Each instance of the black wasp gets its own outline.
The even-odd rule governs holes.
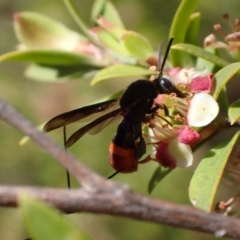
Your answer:
[[[160,94],[168,94],[175,93],[177,97],[184,98],[185,94],[178,90],[175,85],[171,82],[169,78],[163,75],[163,70],[173,39],[172,37],[169,41],[162,63],[161,62],[161,54],[162,42],[160,46],[158,64],[159,75],[152,81],[145,79],[140,79],[135,81],[129,85],[120,98],[110,100],[76,109],[59,115],[48,121],[44,127],[44,131],[47,132],[59,128],[88,117],[94,114],[104,112],[105,114],[81,128],[73,134],[70,137],[66,142],[66,148],[70,147],[86,133],[93,130],[96,133],[103,129],[106,125],[118,116],[122,116],[122,119],[118,126],[117,131],[109,147],[109,158],[110,164],[117,172],[126,173],[130,173],[137,170],[139,160],[146,152],[146,145],[142,133],[142,123],[146,121],[147,116],[152,116],[160,108],[166,109],[165,105],[154,105],[154,99]],[[111,110],[115,104],[119,104],[118,108],[114,110]]]

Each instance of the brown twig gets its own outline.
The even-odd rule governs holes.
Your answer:
[[[17,129],[28,136],[50,154],[55,160],[61,164],[77,179],[79,183],[81,183],[82,187],[88,189],[89,191],[97,189],[101,189],[102,183],[103,181],[109,188],[114,184],[111,182],[106,182],[106,180],[89,169],[80,161],[67,152],[65,149],[60,146],[45,134],[37,129],[35,125],[27,119],[13,107],[2,99],[0,97],[0,118],[10,125]]]
[[[20,192],[27,192],[40,199],[49,203],[53,206],[65,212],[70,213],[84,211],[84,212],[101,213],[118,216],[123,216],[139,220],[160,223],[203,232],[236,239],[240,239],[240,221],[234,218],[213,213],[208,213],[195,209],[191,207],[167,202],[142,195],[132,192],[129,188],[124,185],[112,182],[101,177],[91,171],[75,158],[58,145],[45,134],[37,130],[35,126],[19,113],[15,109],[0,98],[0,118],[30,137],[47,151],[73,175],[82,184],[83,188],[70,190],[62,189],[10,186],[0,186],[0,206],[17,206],[17,199]]]
[[[105,192],[100,192],[97,194],[93,192],[89,192],[82,189],[76,190],[42,188],[18,187],[0,186],[0,206],[16,206],[19,193],[23,192],[27,192],[38,198],[67,213],[80,212],[104,213],[109,215],[122,216],[139,220],[165,224],[212,234],[219,236],[229,237],[235,239],[240,239],[240,221],[234,218],[213,213],[209,213],[195,209],[191,207],[178,204],[175,204],[141,195],[128,190],[123,191]]]

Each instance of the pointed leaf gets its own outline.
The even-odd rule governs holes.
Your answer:
[[[94,33],[95,33],[106,48],[111,50],[124,56],[129,56],[129,54],[128,52],[120,42],[120,41],[113,36],[110,32],[102,28],[96,28],[94,29]]]
[[[71,51],[76,48],[77,44],[82,40],[87,39],[78,33],[71,30],[62,24],[40,14],[29,12],[22,12],[14,14],[14,26],[15,32],[19,41],[23,44],[25,48],[30,49],[56,49],[68,51]]]
[[[93,5],[91,13],[91,20],[93,24],[95,24],[95,20],[101,15],[102,15],[107,2],[107,0],[95,0],[93,4]]]
[[[149,183],[148,186],[148,193],[150,194],[152,191],[164,177],[168,175],[173,169],[169,168],[166,168],[162,166],[158,166],[151,178]]]
[[[221,67],[223,67],[229,64],[228,62],[222,59],[211,53],[206,51],[202,48],[189,44],[180,43],[172,46],[171,49],[174,49],[186,52],[187,53],[194,55],[194,56],[202,58],[211,62]]]
[[[198,0],[182,0],[174,16],[171,27],[169,35],[169,38],[173,36],[175,37],[174,42],[176,43],[180,43],[184,42],[186,36],[186,32],[188,27],[188,24],[190,17],[194,10],[198,2]],[[182,56],[183,54],[180,53],[176,51],[171,51],[170,53],[171,63],[175,66],[179,66],[183,67],[184,60]]]
[[[220,181],[226,164],[229,158],[229,156],[233,148],[239,137],[240,132],[237,132],[231,141],[227,141],[211,149],[200,163],[195,171],[190,183],[189,190],[189,196],[190,200],[194,206],[206,211],[211,211],[218,186]]]
[[[121,28],[124,28],[124,25],[118,12],[112,3],[113,2],[108,1],[106,5],[104,10],[103,15],[106,19],[110,21],[117,26]]]
[[[97,73],[93,79],[91,83],[91,85],[93,85],[101,81],[102,81],[114,78],[127,77],[131,77],[135,76],[138,77],[144,75],[150,75],[157,74],[157,72],[154,72],[142,67],[128,65],[122,64],[118,64],[116,65],[115,65],[105,68]]]
[[[74,5],[73,0],[64,0],[64,2],[67,8],[74,19],[80,28],[80,29],[84,35],[85,36],[94,44],[101,47],[100,45],[93,35],[91,34],[86,25],[82,19],[80,15],[77,11],[78,8]]]
[[[238,100],[231,104],[228,111],[228,115],[231,122],[231,124],[233,124],[239,120],[240,120],[240,99],[238,99]]]
[[[213,97],[216,99],[217,99],[223,87],[225,87],[227,82],[232,78],[232,76],[236,74],[240,69],[240,63],[232,63],[223,68],[216,73],[214,77],[215,83],[215,87],[213,91],[212,92]]]
[[[102,0],[95,0],[94,3],[92,10],[91,19],[94,24],[95,20],[101,16],[110,21],[114,24],[119,27],[124,28],[124,26],[118,12],[114,6],[110,1]]]
[[[84,78],[85,73],[89,78],[91,73],[92,76],[94,76],[96,71],[93,71],[93,67],[89,66],[83,66],[85,65],[79,66],[52,66],[42,65],[32,64],[27,67],[27,68],[24,73],[26,77],[33,80],[51,82],[72,80],[80,78]]]
[[[184,42],[189,44],[198,45],[199,38],[199,34],[200,16],[201,16],[200,13],[193,13],[192,15],[191,13],[188,23],[188,25]],[[195,67],[197,58],[195,56],[185,53],[184,56],[182,63],[183,64],[185,64],[182,66],[188,65],[190,68],[190,66]]]
[[[198,45],[199,35],[199,29],[201,16],[202,15],[198,12],[191,14],[189,20],[188,19],[188,24],[185,38],[185,42],[190,44],[197,45]]]
[[[152,54],[153,54],[154,50],[151,45],[149,41],[143,36],[138,33],[132,31],[128,31],[124,33],[121,39],[122,42],[124,46],[131,55],[139,59],[146,60],[149,55]]]
[[[84,233],[80,231],[77,227],[70,223],[65,216],[61,214],[56,210],[50,207],[26,194],[20,194],[20,205],[23,215],[25,224],[31,235],[34,239],[39,240],[47,239],[68,240],[90,240],[91,238]]]
[[[227,90],[225,86],[220,93],[218,97],[217,102],[219,106],[219,111],[221,114],[222,115],[227,116],[228,114],[229,103],[228,102]]]
[[[97,22],[99,25],[100,26],[111,34],[116,40],[120,42],[120,40],[122,36],[126,31],[124,28],[120,27],[115,24],[110,20],[110,21],[104,17],[102,16],[97,19]]]
[[[43,64],[57,66],[57,65],[76,66],[80,66],[80,64],[83,68],[83,65],[88,66],[102,67],[107,65],[107,61],[98,61],[95,59],[82,54],[78,54],[64,51],[52,50],[26,50],[24,51],[16,51],[7,53],[0,56],[0,62],[11,61],[30,62],[34,62],[39,64]]]

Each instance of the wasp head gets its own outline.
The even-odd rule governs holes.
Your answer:
[[[186,94],[180,91],[175,85],[167,76],[162,75],[158,77],[153,81],[156,84],[159,94],[169,94],[174,93],[178,96],[176,97],[182,98],[186,97]]]

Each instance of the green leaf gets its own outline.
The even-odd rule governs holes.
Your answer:
[[[120,54],[124,56],[129,56],[129,54],[128,52],[120,42],[120,41],[113,36],[109,31],[102,28],[95,28],[94,33],[95,31],[95,33],[106,48],[111,50],[115,52],[116,53]]]
[[[206,68],[207,69],[209,73],[213,73],[216,65],[213,63],[200,57],[197,58],[196,68],[198,69],[202,69]],[[204,48],[204,51],[208,52],[216,56],[218,51],[217,50],[216,48],[212,48],[206,47],[208,48]]]
[[[201,16],[202,15],[198,12],[191,14],[188,23],[188,25],[185,38],[185,42],[194,45],[198,45],[199,35],[199,29]]]
[[[77,7],[74,5],[73,0],[64,0],[64,2],[67,8],[74,19],[80,28],[85,37],[86,36],[89,40],[90,41],[97,46],[101,47],[99,43],[92,34],[91,34],[86,26],[86,25],[79,14],[77,10]]]
[[[21,194],[19,199],[21,208],[23,215],[24,221],[29,232],[31,236],[34,240],[52,239],[63,240],[90,240],[91,238],[87,235],[81,231],[75,226],[68,221],[66,217],[56,210],[39,201],[34,199],[30,196],[26,194]]]
[[[115,24],[104,17],[99,17],[96,22],[104,29],[109,32],[112,36],[113,37],[118,41],[120,42],[120,40],[123,35],[127,30],[126,30],[123,28],[116,25]]]
[[[190,183],[189,190],[189,196],[190,200],[194,206],[201,209],[209,212],[212,208],[215,195],[224,170],[226,164],[228,160],[230,154],[233,148],[239,137],[240,133],[238,131],[231,140],[218,145],[210,150],[204,158],[200,163],[195,171]]]
[[[86,41],[86,38],[78,33],[71,30],[62,24],[49,18],[37,13],[29,12],[23,12],[19,13],[14,13],[14,26],[15,32],[19,41],[23,44],[25,48],[30,49],[58,49],[64,51],[69,51],[75,48],[80,41],[82,40]]]
[[[94,25],[96,19],[101,15],[102,15],[107,2],[107,0],[95,0],[93,4],[92,10],[91,13],[91,20]]]
[[[162,179],[170,173],[173,169],[162,167],[164,166],[158,166],[151,178],[149,183],[148,186],[148,193],[150,194],[152,191]]]
[[[79,66],[83,67],[83,65],[86,66],[102,67],[107,65],[109,63],[106,61],[98,61],[95,59],[82,54],[77,54],[69,52],[64,51],[52,50],[27,50],[23,51],[16,51],[4,54],[0,56],[0,62],[12,61],[29,62],[34,62],[39,64],[43,64],[57,66],[61,65],[70,66]]]
[[[27,67],[27,68],[24,73],[26,77],[33,80],[49,82],[62,81],[67,81],[85,77],[86,75],[89,79],[91,77],[90,75],[94,76],[96,72],[92,69],[94,68],[90,66],[83,66],[85,65],[79,66],[52,66],[42,65],[32,64]]]
[[[171,27],[169,35],[169,38],[173,36],[175,37],[174,42],[176,43],[180,43],[184,42],[186,36],[186,32],[187,30],[190,17],[194,10],[198,2],[198,0],[182,0],[174,16]],[[171,63],[175,66],[183,66],[184,60],[181,53],[180,53],[176,51],[171,51],[170,53]]]
[[[146,60],[148,56],[152,54],[154,51],[149,41],[143,36],[138,33],[132,31],[128,31],[124,33],[121,39],[122,42],[124,46],[131,55],[137,58],[142,60]]]
[[[115,25],[119,27],[124,28],[124,26],[118,12],[114,6],[110,1],[102,0],[95,0],[94,3],[92,10],[91,19],[93,23],[95,22],[98,17],[102,16],[109,21]]]
[[[220,93],[217,100],[219,107],[219,112],[221,112],[221,114],[225,114],[225,116],[227,116],[229,105],[228,100],[226,87],[224,87]]]
[[[131,77],[136,76],[134,77],[138,77],[144,75],[150,75],[157,74],[157,72],[151,71],[145,68],[123,64],[118,64],[116,65],[115,65],[105,68],[97,73],[93,79],[91,83],[91,85],[93,85],[102,81],[114,78]]]
[[[122,36],[127,32],[127,31],[116,26],[109,22],[105,19],[101,18],[97,20],[99,24],[103,26],[99,27],[95,27],[93,30],[95,34],[96,34],[104,47],[112,51],[109,51],[109,54],[120,61],[121,62],[132,64],[136,64],[136,60],[134,57],[130,56],[130,54],[124,46],[121,41]]]
[[[106,5],[104,10],[103,15],[106,19],[110,21],[117,26],[121,28],[124,28],[124,25],[118,13],[118,12],[114,6],[109,0]]]
[[[238,100],[232,103],[229,108],[228,113],[229,118],[231,122],[231,124],[233,124],[239,120],[240,118],[240,99],[238,99]]]
[[[240,63],[234,63],[230,64],[220,70],[215,74],[214,79],[215,83],[215,87],[213,91],[212,92],[212,96],[216,99],[217,99],[223,87],[225,87],[227,82],[232,78],[232,76],[236,74],[240,69]]]
[[[199,35],[200,15],[201,17],[200,13],[192,13],[190,17],[188,23],[188,25],[184,42],[187,43],[194,45],[198,45]],[[184,56],[182,63],[183,64],[182,66],[188,65],[186,66],[190,67],[195,67],[197,58],[195,56],[185,53]]]
[[[172,46],[171,49],[174,49],[186,52],[187,53],[194,55],[194,56],[202,58],[215,64],[219,66],[223,67],[229,64],[228,62],[222,59],[207,51],[200,47],[195,46],[190,44],[179,43]]]

